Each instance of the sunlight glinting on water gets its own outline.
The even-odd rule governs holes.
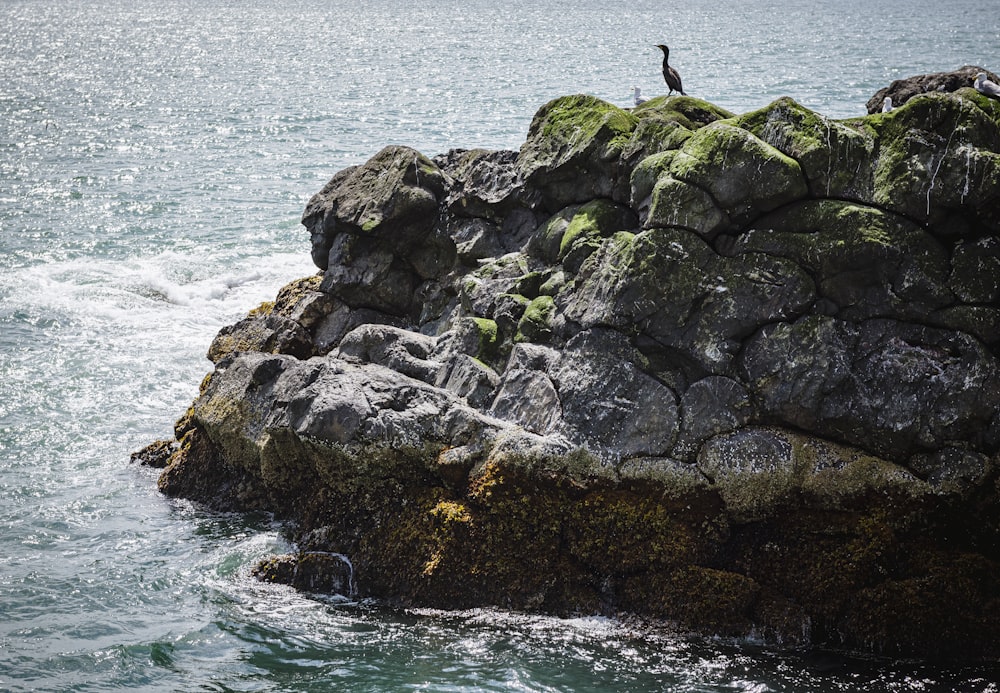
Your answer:
[[[169,437],[211,366],[205,355],[215,334],[294,279],[315,272],[300,215],[309,198],[339,169],[363,162],[387,144],[407,144],[431,156],[456,148],[517,148],[537,108],[556,96],[587,92],[626,108],[636,84],[648,97],[665,92],[655,44],[667,40],[688,92],[740,113],[787,95],[832,118],[860,117],[871,94],[895,78],[978,63],[1000,68],[1000,20],[971,0],[824,4],[795,0],[669,4],[645,0],[619,5],[597,2],[429,2],[293,0],[283,3],[177,0],[56,3],[16,0],[0,6],[0,477],[0,690],[329,691],[710,691],[997,690],[995,667],[950,668],[774,651],[755,644],[698,639],[605,618],[554,619],[485,609],[456,613],[416,610],[301,593],[250,578],[256,560],[289,549],[281,526],[266,517],[218,514],[158,495],[155,471],[128,465],[128,454],[157,438]]]

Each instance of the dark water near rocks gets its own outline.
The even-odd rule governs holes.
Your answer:
[[[664,92],[654,43],[667,42],[689,93],[742,113],[786,94],[831,117],[862,115],[867,98],[894,78],[976,64],[1000,71],[1000,4],[978,0],[814,3],[803,0],[724,2],[551,2],[290,0],[281,2],[206,0],[0,1],[0,690],[79,691],[135,690],[204,691],[998,691],[1000,669],[991,665],[936,665],[778,651],[760,646],[645,632],[629,624],[598,618],[562,620],[486,611],[455,613],[414,612],[294,593],[248,579],[250,564],[285,545],[280,530],[265,518],[220,515],[158,495],[153,472],[128,465],[129,452],[169,433],[210,366],[203,356],[214,334],[290,280],[314,271],[299,216],[308,198],[338,169],[364,161],[385,144],[402,142],[433,156],[453,147],[517,148],[537,107],[556,96],[584,91],[627,106],[635,84],[648,96]]]

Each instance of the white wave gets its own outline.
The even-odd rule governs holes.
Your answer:
[[[197,319],[213,326],[250,310],[262,301],[273,299],[280,287],[293,279],[309,274],[313,269],[305,253],[277,253],[266,257],[186,254],[168,251],[157,255],[120,260],[80,259],[39,265],[13,270],[0,283],[8,307],[37,314],[49,313],[86,324],[96,321],[156,330],[171,326],[172,318],[181,326]]]

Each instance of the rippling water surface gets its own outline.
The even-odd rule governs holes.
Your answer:
[[[307,200],[338,169],[364,161],[387,143],[411,144],[430,156],[455,147],[517,148],[537,107],[555,96],[584,92],[627,106],[635,84],[648,96],[664,92],[655,43],[667,42],[689,93],[742,113],[786,94],[831,117],[862,115],[869,96],[894,78],[976,64],[1000,71],[1000,12],[993,2],[747,0],[743,2],[536,2],[340,0],[0,1],[0,690],[359,691],[425,690],[442,691],[997,691],[998,670],[991,666],[939,666],[774,651],[758,646],[643,632],[629,624],[594,618],[560,620],[484,611],[453,613],[415,612],[303,595],[247,579],[250,564],[285,545],[280,529],[266,518],[220,515],[158,495],[153,472],[128,465],[128,453],[169,434],[211,365],[203,357],[215,332],[273,294],[288,280],[314,272],[299,215]]]

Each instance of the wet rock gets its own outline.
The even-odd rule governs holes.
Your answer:
[[[262,581],[289,585],[300,590],[351,597],[354,591],[353,578],[353,566],[346,556],[328,552],[303,552],[298,554],[292,554],[274,557],[264,560],[253,568],[252,574]]]
[[[143,466],[162,469],[168,465],[170,456],[180,448],[179,444],[175,439],[154,441],[142,449],[131,454],[130,459],[130,463],[137,463]]]

